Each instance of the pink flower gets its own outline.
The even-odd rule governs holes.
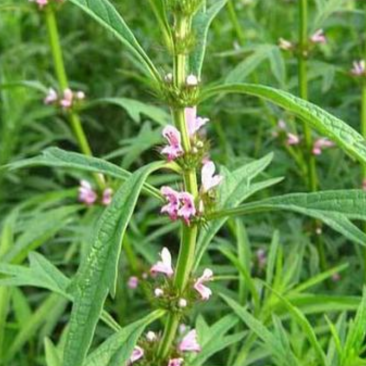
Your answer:
[[[208,300],[212,294],[212,293],[211,289],[210,289],[204,285],[204,283],[211,281],[213,277],[213,273],[211,269],[205,269],[202,276],[196,280],[194,284],[194,288],[200,295],[202,300]]]
[[[58,95],[56,91],[52,88],[49,88],[48,90],[48,94],[46,96],[44,100],[44,103],[47,105],[51,104],[57,101],[58,99]]]
[[[287,136],[287,145],[298,145],[300,143],[300,139],[299,136],[296,135],[291,133],[288,133]]]
[[[161,213],[167,213],[171,219],[172,220],[176,220],[178,216],[178,212],[180,204],[180,193],[171,188],[166,186],[162,186],[161,191],[162,195],[167,199],[169,203],[161,208]]]
[[[160,254],[161,261],[159,261],[154,265],[152,267],[150,271],[152,274],[161,273],[165,274],[169,277],[171,277],[174,273],[172,266],[172,260],[171,255],[168,249],[167,248],[163,248]]]
[[[177,358],[173,359],[170,359],[168,365],[169,366],[180,366],[182,365],[184,361],[183,358]]]
[[[325,44],[327,43],[327,39],[324,33],[323,29],[319,29],[311,36],[310,41],[314,43]]]
[[[197,107],[188,107],[190,108],[185,108],[185,116],[188,129],[189,136],[192,138],[202,126],[204,126],[210,120],[207,118],[197,117]]]
[[[110,205],[112,201],[113,191],[111,188],[107,188],[103,191],[102,204],[106,206]]]
[[[325,148],[333,147],[334,145],[334,143],[326,138],[320,138],[315,141],[313,146],[312,153],[315,155],[320,155],[322,154],[322,150]]]
[[[136,289],[138,287],[139,281],[138,277],[134,276],[131,276],[129,279],[127,284],[130,289]]]
[[[351,73],[355,76],[360,76],[365,75],[366,71],[366,65],[364,60],[360,60],[362,61],[354,61],[353,63],[353,67],[351,71]]]
[[[196,214],[196,210],[194,202],[194,198],[190,193],[186,192],[181,192],[179,196],[181,204],[181,206],[178,211],[178,216],[182,218],[183,218],[187,225],[189,225],[191,217],[195,216]]]
[[[172,161],[180,156],[184,153],[181,143],[181,135],[177,128],[173,126],[169,125],[164,128],[164,129],[162,133],[163,137],[168,141],[169,145],[168,145],[161,150],[161,153],[168,156],[167,157],[168,161]]]
[[[80,181],[79,194],[79,201],[89,206],[93,205],[96,201],[98,197],[96,193],[89,182],[85,180]]]
[[[214,175],[215,173],[215,164],[211,161],[207,161],[203,166],[201,172],[202,188],[204,193],[208,192],[209,191],[220,184],[224,178],[220,175]]]
[[[73,97],[74,97],[73,93],[71,89],[68,88],[64,90],[63,94],[63,98],[60,102],[61,106],[66,109],[68,109],[72,107],[73,101]]]
[[[289,41],[283,38],[279,38],[279,47],[283,50],[291,50],[293,48],[293,44]]]
[[[191,330],[183,339],[179,345],[178,347],[181,352],[200,352],[201,348],[197,340],[197,334],[196,330]]]
[[[48,0],[28,0],[31,2],[36,2],[38,5],[40,9],[41,9],[47,5],[48,4]]]
[[[144,351],[141,347],[137,346],[136,345],[129,360],[129,364],[131,364],[137,361],[143,357],[144,355]]]

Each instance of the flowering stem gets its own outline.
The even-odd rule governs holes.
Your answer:
[[[308,77],[307,73],[308,41],[308,0],[299,0],[299,18],[300,23],[299,30],[299,45],[298,68],[299,92],[300,97],[305,100],[308,100]],[[304,122],[303,128],[307,161],[308,185],[310,192],[315,192],[318,188],[318,181],[315,156],[312,154],[313,142],[311,132],[311,128]],[[324,246],[320,236],[316,235],[315,239],[322,269],[326,269],[327,267]],[[318,225],[316,220],[314,223],[314,230]]]
[[[308,100],[307,62],[308,52],[308,0],[300,0],[299,3],[300,18],[299,37],[299,50],[298,67],[299,89],[299,94],[302,99]],[[315,158],[311,152],[313,144],[310,127],[304,123],[303,128],[304,136],[305,140],[306,152],[308,156],[307,162],[308,168],[308,183],[309,189],[312,193],[317,190],[318,183]]]
[[[181,238],[180,251],[178,258],[174,280],[175,287],[178,293],[183,293],[187,285],[193,267],[198,229],[194,223],[189,226],[183,225]],[[168,317],[158,352],[158,357],[162,359],[166,358],[174,341],[180,321],[181,315],[176,313],[171,313]],[[184,51],[176,48],[174,62],[174,81],[176,88],[182,91],[186,84],[187,72],[187,55]],[[182,144],[185,152],[189,153],[191,149],[191,143],[187,127],[184,107],[173,107],[172,114],[174,121],[182,136]],[[196,198],[198,194],[198,189],[196,172],[195,168],[184,169],[183,176],[185,191],[189,192]],[[190,32],[191,22],[191,18],[182,15],[177,17],[175,27],[176,40],[181,41],[185,39]]]
[[[63,91],[69,87],[69,85],[63,58],[55,12],[52,6],[47,6],[45,10],[45,14],[50,46],[52,54],[54,66],[59,85],[60,90]],[[80,149],[82,153],[88,156],[93,156],[92,152],[84,131],[78,114],[74,111],[69,111],[69,120]],[[95,178],[100,188],[104,188],[104,180],[99,175],[95,175]]]

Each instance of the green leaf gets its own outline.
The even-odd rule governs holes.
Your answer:
[[[116,165],[99,158],[91,157],[75,152],[71,152],[57,148],[52,147],[47,149],[42,152],[42,155],[36,157],[15,162],[6,166],[9,170],[35,166],[46,166],[68,168],[82,170],[95,173],[99,173],[111,176],[125,181],[132,174]],[[144,192],[161,200],[161,196],[159,190],[144,182]]]
[[[109,291],[113,291],[116,279],[121,245],[123,237],[132,215],[143,185],[149,174],[163,166],[163,162],[157,162],[142,168],[133,174],[119,189],[115,194],[111,205],[106,208],[95,227],[94,238],[89,255],[80,268],[73,283],[75,300],[73,305],[70,323],[64,351],[63,366],[82,366],[92,341],[93,335],[106,298]]]
[[[207,42],[208,32],[210,26],[212,22],[217,15],[226,4],[228,0],[216,0],[210,8],[206,9],[206,6],[202,6],[200,10],[197,13],[193,20],[192,28],[195,34],[196,43],[195,48],[192,53],[190,57],[190,72],[197,76],[201,76],[203,64],[204,59],[207,46]]]
[[[158,310],[145,317],[127,326],[111,336],[93,352],[88,356],[83,366],[115,366],[126,365],[129,358],[137,341],[146,327],[151,323],[164,315],[166,311]]]
[[[290,211],[309,216],[322,221],[329,226],[351,240],[362,245],[366,245],[366,234],[350,221],[352,219],[366,221],[366,213],[365,209],[366,201],[366,192],[362,190],[339,190],[337,191],[329,191],[310,193],[298,193],[285,195],[243,205],[233,209],[221,211],[211,215],[212,219],[225,217],[251,214],[270,211]]]
[[[218,206],[222,209],[232,208],[237,206],[246,199],[258,191],[266,188],[279,182],[282,179],[272,179],[257,183],[252,183],[252,180],[266,168],[271,162],[273,155],[269,154],[263,158],[245,165],[231,173],[225,169],[221,173],[224,177],[223,183],[220,186],[218,194],[219,199]],[[197,249],[195,267],[197,268],[198,265],[209,244],[216,234],[228,219],[224,218],[210,223],[202,230],[197,243]]]
[[[52,342],[49,338],[45,338],[44,344],[45,346],[45,350],[47,366],[61,366],[61,357],[59,352]]]
[[[158,71],[137,40],[131,30],[127,25],[122,17],[108,0],[71,0],[69,1],[76,5],[93,18],[120,40],[132,53],[144,68],[145,68],[157,83],[161,79]]]
[[[202,95],[202,101],[219,94],[235,93],[252,95],[269,101],[277,105],[294,114],[315,129],[321,134],[327,137],[336,143],[351,156],[363,163],[366,164],[366,141],[362,136],[347,124],[319,107],[311,103],[294,96],[292,94],[269,87],[251,84],[232,84],[208,88]]]
[[[98,99],[88,104],[89,107],[95,105],[106,104],[106,103],[115,105],[121,107],[126,110],[129,115],[133,121],[137,123],[141,123],[141,119],[142,115],[149,117],[153,121],[157,122],[159,125],[164,126],[168,123],[170,119],[170,115],[166,111],[161,108],[141,102],[137,100],[126,98],[105,98],[101,99]]]

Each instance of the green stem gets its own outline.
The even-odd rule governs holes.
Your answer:
[[[307,66],[308,48],[308,0],[300,0],[299,3],[300,18],[299,37],[299,52],[298,67],[299,89],[299,94],[302,99],[308,100],[308,81],[307,72],[308,64]],[[308,182],[309,189],[312,193],[317,190],[318,184],[315,156],[311,153],[313,145],[313,140],[311,134],[311,129],[308,124],[304,123],[303,128],[307,159],[308,177],[309,181]]]
[[[245,43],[245,36],[243,31],[240,25],[239,20],[237,16],[233,1],[234,0],[229,0],[227,4],[227,7],[231,21],[238,39],[240,45],[243,46]]]
[[[184,225],[182,231],[180,250],[178,258],[174,280],[174,284],[176,289],[180,294],[184,293],[190,277],[194,262],[198,229],[196,225],[192,224],[190,226]],[[171,313],[168,317],[165,327],[163,336],[159,346],[158,355],[159,359],[165,359],[168,355],[175,338],[181,317],[179,313]],[[187,55],[178,49],[175,53],[174,64],[174,81],[176,88],[182,90],[185,86],[187,74]],[[173,119],[182,136],[182,144],[185,152],[189,153],[191,149],[191,143],[187,127],[184,107],[177,107],[172,110]],[[195,169],[186,169],[183,174],[184,186],[186,191],[190,193],[197,199],[198,193],[197,177]],[[176,40],[184,40],[190,30],[191,19],[181,16],[176,20]]]
[[[366,82],[363,78],[362,86],[362,90],[361,111],[361,132],[362,136],[366,139]],[[362,185],[366,178],[366,165],[364,164],[363,163],[361,172],[362,176]],[[366,283],[366,250],[365,248],[364,255],[364,280]],[[364,60],[366,63],[366,44],[365,42],[364,49]],[[364,8],[365,12],[365,33],[366,31],[366,4]],[[364,230],[366,233],[366,224],[364,224]]]
[[[45,13],[47,27],[50,45],[56,76],[58,80],[60,91],[64,91],[65,89],[69,88],[69,84],[64,63],[62,51],[55,12],[52,6],[47,6]],[[82,153],[88,156],[93,156],[92,152],[81,123],[80,116],[74,111],[69,112],[69,121]],[[100,188],[104,188],[104,180],[99,175],[95,175],[95,178]]]

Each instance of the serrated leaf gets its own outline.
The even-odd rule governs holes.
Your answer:
[[[260,190],[277,183],[279,179],[272,180],[256,183],[250,182],[269,165],[274,155],[270,154],[259,160],[247,164],[231,173],[230,171],[224,170],[220,173],[225,176],[218,193],[219,199],[218,206],[222,209],[230,207],[236,207],[242,202],[250,196]],[[209,244],[216,234],[225,223],[227,219],[221,219],[208,224],[201,233],[198,239],[197,246],[195,267],[197,267],[201,259]]]
[[[114,196],[112,203],[106,209],[99,219],[94,232],[94,240],[87,258],[79,269],[73,284],[75,301],[74,302],[64,351],[63,366],[82,366],[91,343],[95,329],[105,301],[109,291],[113,291],[116,279],[121,245],[123,237],[132,215],[144,182],[152,172],[162,167],[163,162],[157,162],[144,167],[133,174],[119,189]]]
[[[158,310],[145,317],[127,326],[111,336],[93,352],[88,356],[83,366],[106,366],[125,365],[129,358],[137,341],[146,327],[151,323],[163,316],[165,312],[162,310]]]
[[[74,4],[80,8],[98,22],[120,40],[132,53],[139,62],[145,68],[155,81],[159,81],[160,76],[154,65],[141,46],[130,29],[127,25],[122,17],[108,0],[69,0]]]
[[[212,215],[212,218],[221,218],[225,216],[234,216],[258,213],[272,211],[291,211],[297,213],[303,214],[322,221],[327,225],[351,240],[364,246],[366,245],[366,234],[349,220],[362,220],[366,221],[366,212],[364,208],[366,204],[366,192],[362,190],[340,190],[338,191],[329,191],[310,193],[297,193],[285,195],[243,205],[234,209],[221,211]]]
[[[95,173],[99,173],[111,176],[119,179],[124,180],[131,176],[130,172],[116,165],[99,158],[87,156],[83,154],[68,151],[53,147],[47,149],[42,152],[42,155],[31,158],[18,161],[10,164],[5,167],[11,170],[35,166],[43,166],[58,167],[82,170]],[[160,191],[145,182],[144,185],[144,192],[159,199],[161,199]]]
[[[269,87],[265,86],[250,84],[232,84],[230,85],[224,85],[210,88],[203,92],[201,100],[205,100],[216,95],[222,94],[233,93],[245,94],[259,97],[269,101],[279,106],[292,113],[308,124],[322,135],[333,141],[351,156],[366,165],[366,141],[361,135],[346,123],[317,106],[300,98],[296,97],[289,93]]]

